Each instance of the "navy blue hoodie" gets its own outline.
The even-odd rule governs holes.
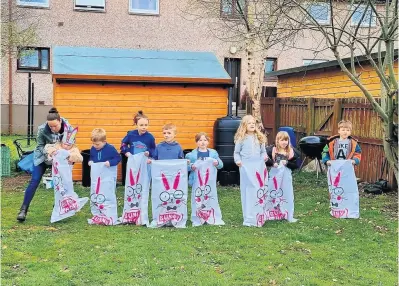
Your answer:
[[[102,149],[98,150],[97,150],[93,147],[91,147],[90,152],[90,161],[93,161],[94,163],[103,162],[109,161],[111,167],[112,166],[116,166],[121,161],[121,157],[113,145],[106,143]]]
[[[152,157],[156,146],[155,145],[155,139],[153,135],[151,133],[147,132],[141,135],[139,135],[138,130],[132,130],[134,131],[129,131],[127,135],[123,138],[120,150],[124,154],[128,152],[129,152],[133,155],[143,152],[148,151],[150,155],[148,156]]]
[[[180,144],[176,142],[172,142],[168,143],[164,141],[157,145],[153,157],[156,160],[180,159],[184,157],[182,148],[181,148]]]

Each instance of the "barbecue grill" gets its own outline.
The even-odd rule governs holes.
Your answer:
[[[298,143],[301,150],[305,155],[306,156],[301,165],[299,170],[301,170],[307,158],[312,159],[310,160],[316,159],[320,168],[322,172],[322,168],[320,160],[322,158],[322,154],[323,148],[327,145],[328,141],[326,137],[322,136],[308,136],[301,139],[300,139],[299,143]],[[318,176],[318,169],[316,166],[317,178]]]

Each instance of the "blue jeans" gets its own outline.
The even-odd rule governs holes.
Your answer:
[[[30,204],[34,196],[40,182],[46,169],[51,167],[51,165],[46,165],[44,162],[37,166],[34,166],[34,169],[32,175],[31,180],[25,192],[24,198],[23,205],[29,207]]]

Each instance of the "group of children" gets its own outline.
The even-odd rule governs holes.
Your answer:
[[[244,221],[244,225],[255,226],[262,226],[265,220],[278,219],[286,219],[293,222],[293,197],[291,171],[287,168],[294,159],[295,155],[287,132],[278,132],[270,159],[266,151],[267,138],[258,128],[254,117],[246,114],[243,118],[234,138],[235,145],[234,154],[234,162],[239,167],[241,182],[240,187]],[[193,185],[195,180],[202,180],[200,175],[196,171],[198,161],[211,158],[213,166],[219,170],[224,166],[216,150],[207,147],[210,139],[205,132],[198,133],[195,137],[197,148],[185,156],[179,143],[175,141],[176,131],[176,125],[166,124],[163,128],[164,141],[156,145],[154,136],[148,132],[149,118],[140,110],[133,119],[137,129],[129,132],[122,140],[120,149],[122,154],[127,157],[142,153],[144,153],[148,167],[155,161],[160,160],[187,159],[189,173],[188,184]],[[354,164],[359,165],[361,149],[356,140],[350,137],[352,128],[352,124],[348,121],[340,121],[338,128],[339,135],[333,137],[323,152],[323,162],[329,166],[335,160],[350,160]],[[106,142],[106,131],[101,128],[96,128],[92,132],[89,164],[103,162],[105,166],[110,167],[118,165],[121,160],[121,156],[114,146]],[[56,150],[61,149],[69,150],[70,154],[68,160],[71,164],[83,161],[74,143],[77,130],[75,130],[72,139],[70,136],[56,146],[45,146],[50,157],[56,154]],[[251,196],[255,198],[254,205],[260,209],[254,214],[252,210]],[[281,206],[290,199],[292,210],[285,209]],[[271,164],[270,179],[265,164],[268,160]]]

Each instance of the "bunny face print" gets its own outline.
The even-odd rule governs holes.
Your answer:
[[[243,225],[248,226],[253,226],[262,227],[265,221],[265,217],[264,213],[266,206],[268,196],[267,171],[264,161],[260,159],[249,159],[247,160],[243,160],[240,169],[240,187],[242,207],[243,216],[244,220]]]
[[[267,219],[270,220],[278,220],[287,219],[288,215],[288,211],[286,209],[283,213],[282,211],[282,207],[286,202],[285,198],[284,197],[284,192],[281,187],[281,184],[279,188],[277,177],[273,175],[272,180],[272,187],[270,193],[269,200],[271,208],[267,209],[266,214]]]
[[[210,158],[203,160],[199,160],[194,163],[196,169],[192,189],[191,205],[192,209],[191,219],[194,227],[204,224],[224,225],[220,208],[218,201],[216,184],[217,170],[215,166],[213,165],[214,159]]]
[[[359,197],[357,184],[353,166],[350,160],[332,160],[327,172],[330,206],[330,215],[336,218],[359,218]]]
[[[99,163],[93,163],[91,166],[91,190],[90,201],[91,209],[93,217],[87,221],[90,224],[113,225],[118,223],[117,219],[117,207],[115,191],[116,186],[116,182],[117,170],[116,166],[112,167],[106,167],[103,162]]]
[[[125,186],[125,191],[124,210],[121,218],[120,219],[122,223],[126,223],[140,225],[148,225],[148,208],[149,186],[149,178],[147,166],[147,159],[143,153],[139,153],[128,158],[126,179]]]
[[[185,227],[187,216],[187,160],[158,160],[152,162],[151,166],[152,182],[152,198],[153,220],[151,224],[152,227],[159,227],[164,225],[178,227]]]
[[[69,152],[65,150],[59,150],[53,157],[52,174],[54,189],[54,195],[55,201],[53,210],[50,221],[52,223],[66,218],[72,216],[84,206],[87,202],[89,198],[79,198],[77,194],[74,191],[72,177],[72,166],[69,164],[67,159],[69,155]]]

